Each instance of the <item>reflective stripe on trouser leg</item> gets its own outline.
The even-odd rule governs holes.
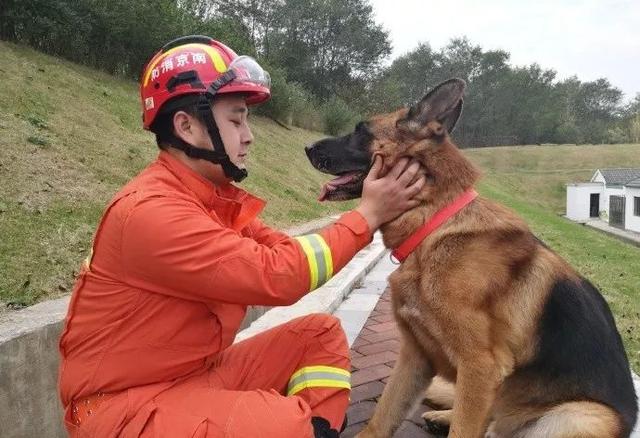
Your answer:
[[[341,368],[326,366],[308,366],[300,369],[293,374],[289,381],[287,391],[287,396],[293,395],[305,389],[317,387],[318,388],[339,388],[351,390],[350,379],[350,372]]]
[[[333,264],[331,251],[324,239],[318,233],[296,237],[302,248],[307,258],[310,272],[310,290],[313,290],[320,286],[330,279],[333,275]]]

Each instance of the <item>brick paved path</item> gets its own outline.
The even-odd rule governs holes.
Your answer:
[[[378,399],[382,393],[397,358],[400,346],[399,334],[392,314],[389,289],[381,297],[351,348],[352,360],[352,382],[351,403],[348,411],[349,427],[341,434],[341,438],[351,438],[361,430],[372,415]],[[394,437],[401,438],[409,438],[418,437],[423,438],[436,437],[423,430],[424,421],[420,416],[427,407],[419,407],[413,414],[408,416]]]

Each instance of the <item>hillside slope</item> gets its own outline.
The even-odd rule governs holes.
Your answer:
[[[566,183],[589,181],[596,169],[618,167],[640,167],[640,144],[619,144],[617,145],[567,145],[499,147],[467,150],[467,154],[482,170],[487,181],[494,181],[510,191],[512,195],[525,199],[533,205],[564,215],[566,202]]]

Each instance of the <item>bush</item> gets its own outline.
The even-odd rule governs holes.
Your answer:
[[[575,143],[579,144],[583,142],[583,136],[577,126],[572,122],[564,122],[556,128],[551,138],[552,142],[560,144]]]
[[[354,111],[341,99],[337,97],[333,97],[324,104],[322,108],[322,112],[325,132],[330,135],[336,136],[348,130],[359,118],[358,114]]]
[[[640,143],[640,114],[633,116],[629,121],[629,134],[630,140],[634,143]]]
[[[300,83],[291,83],[287,82],[285,73],[282,69],[272,67],[260,61],[264,68],[269,71],[271,78],[271,99],[256,109],[257,113],[278,121],[285,124],[297,126],[305,129],[321,131],[323,128],[322,116],[317,107],[315,99]]]
[[[43,148],[47,148],[50,144],[49,140],[47,138],[40,136],[36,135],[32,135],[27,138],[27,141],[37,146],[39,146]]]
[[[630,141],[629,137],[623,128],[619,127],[612,127],[607,130],[606,135],[606,144],[617,144],[626,143]]]
[[[290,83],[290,98],[292,109],[291,123],[296,126],[309,130],[318,131],[322,131],[324,127],[322,114],[319,109],[316,98],[299,83]]]
[[[289,123],[292,111],[291,95],[290,86],[287,82],[285,74],[282,69],[273,67],[268,65],[264,62],[260,61],[261,66],[268,71],[271,77],[271,99],[257,108],[255,112],[283,123]]]

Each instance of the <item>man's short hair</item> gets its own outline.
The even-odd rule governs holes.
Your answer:
[[[168,101],[158,113],[153,123],[150,127],[150,131],[154,133],[156,137],[156,142],[159,148],[164,150],[171,145],[175,143],[176,139],[173,123],[174,116],[178,111],[182,111],[200,120],[197,108],[198,95],[184,95]]]

